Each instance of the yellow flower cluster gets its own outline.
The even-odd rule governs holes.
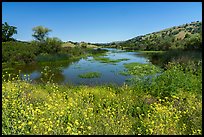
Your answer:
[[[36,134],[40,135],[47,134],[52,134],[56,135],[63,134],[81,134],[85,135],[94,134],[172,134],[202,134],[202,102],[194,94],[186,93],[181,93],[175,96],[160,99],[149,104],[144,101],[146,97],[154,99],[154,97],[148,94],[136,94],[135,90],[126,85],[118,90],[116,88],[108,86],[89,87],[85,86],[75,87],[68,87],[61,85],[54,84],[38,85],[27,84],[26,82],[13,80],[13,81],[2,82],[2,134],[15,134],[19,135],[26,134]]]

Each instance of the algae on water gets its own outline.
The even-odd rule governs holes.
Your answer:
[[[81,74],[78,76],[81,78],[97,78],[101,76],[101,73],[99,72],[89,72]]]

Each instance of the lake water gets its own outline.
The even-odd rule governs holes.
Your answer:
[[[79,60],[70,62],[71,61],[60,61],[41,64],[29,65],[19,66],[15,68],[15,72],[18,72],[20,69],[20,77],[23,79],[27,79],[29,75],[29,79],[33,81],[39,82],[42,80],[40,80],[43,71],[48,65],[50,73],[48,74],[52,79],[53,81],[59,83],[59,84],[63,84],[82,85],[80,84],[88,85],[92,85],[113,84],[122,85],[128,79],[132,77],[133,76],[126,76],[119,74],[120,71],[124,71],[125,70],[124,63],[130,63],[134,62],[143,63],[149,63],[148,59],[140,55],[139,53],[135,52],[127,52],[123,50],[116,49],[110,48],[103,48],[108,50],[107,54],[103,57],[110,58],[111,60],[122,59],[127,59],[129,60],[122,61],[114,64],[106,63],[101,63],[101,62],[94,59],[94,57],[90,56],[86,58],[83,58]],[[88,72],[99,72],[101,73],[101,77],[97,78],[80,78],[79,75]],[[53,76],[49,74],[54,74],[54,76]]]

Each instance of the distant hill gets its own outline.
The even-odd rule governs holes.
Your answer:
[[[151,33],[144,35],[138,36],[125,41],[119,42],[116,43],[116,42],[109,43],[104,45],[111,47],[116,47],[133,49],[138,50],[167,50],[170,48],[182,47],[181,46],[181,41],[187,40],[188,39],[196,35],[202,35],[202,22],[197,21],[195,22],[188,23],[178,26],[176,26],[169,28],[156,32]]]

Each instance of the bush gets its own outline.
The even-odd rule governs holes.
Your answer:
[[[35,58],[37,54],[37,47],[32,46],[30,43],[14,42],[2,42],[2,62],[11,62],[11,63],[15,62],[19,62],[28,63],[34,61]]]
[[[189,38],[187,39],[185,45],[185,49],[190,50],[202,50],[202,38],[200,34],[195,34],[193,35]]]
[[[32,41],[32,45],[38,48],[38,54],[43,53],[51,54],[55,54],[59,52],[60,52],[61,48],[62,42],[60,39],[53,37],[55,38],[47,38],[44,42]]]

